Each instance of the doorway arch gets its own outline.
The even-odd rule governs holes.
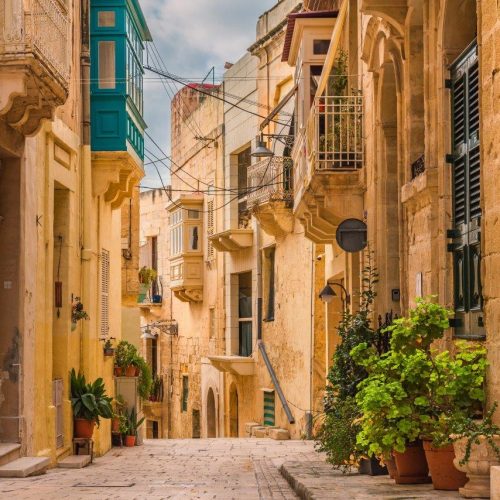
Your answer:
[[[229,415],[230,419],[229,426],[229,433],[230,437],[239,437],[239,427],[238,404],[238,393],[235,384],[233,383],[230,388],[229,403]]]
[[[207,438],[213,438],[217,437],[216,422],[216,412],[215,397],[212,388],[209,388],[207,396]]]

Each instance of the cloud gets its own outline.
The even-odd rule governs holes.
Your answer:
[[[194,79],[203,77],[215,65],[217,76],[222,74],[225,61],[233,62],[239,59],[255,39],[255,32],[258,16],[275,4],[277,0],[141,0],[141,5],[154,40],[169,71],[180,76]],[[145,79],[145,117],[149,127],[149,132],[167,154],[170,148],[170,101],[160,81],[152,79]],[[154,167],[146,166],[147,177],[143,180],[142,185],[159,185],[159,179]],[[168,183],[168,173],[166,167],[157,165],[164,178]],[[148,149],[154,146],[146,139]],[[146,78],[151,78],[153,74],[146,72]],[[155,150],[159,157],[160,152]]]

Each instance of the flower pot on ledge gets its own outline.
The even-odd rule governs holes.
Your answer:
[[[130,365],[125,368],[125,376],[128,377],[135,377],[136,375],[136,368],[134,365]]]
[[[134,435],[126,435],[125,438],[125,446],[127,447],[131,447],[135,446],[136,436]]]
[[[498,458],[484,436],[478,436],[479,444],[472,443],[470,458],[465,464],[461,465],[460,461],[464,458],[467,444],[467,438],[463,438],[459,439],[453,443],[455,454],[454,464],[457,469],[467,474],[468,482],[459,491],[460,495],[467,498],[490,498],[490,470],[491,466],[500,465]],[[493,440],[497,446],[500,446],[500,435],[496,435]]]

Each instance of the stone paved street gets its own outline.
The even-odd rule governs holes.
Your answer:
[[[202,440],[148,440],[143,446],[132,448],[114,448],[103,457],[96,459],[93,465],[80,470],[54,469],[41,476],[23,479],[0,479],[0,499],[30,499],[48,500],[73,499],[180,499],[293,499],[297,498],[277,468],[287,459],[308,461],[317,458],[311,442],[297,441],[275,441],[268,439],[206,439]]]
[[[143,446],[132,448],[114,448],[103,457],[96,459],[94,464],[84,469],[52,469],[45,475],[23,479],[0,479],[0,499],[36,499],[40,500],[81,499],[109,500],[113,499],[227,499],[294,499],[298,498],[280,472],[279,468],[303,499],[369,500],[378,499],[434,499],[449,500],[459,498],[457,492],[439,492],[432,490],[432,485],[398,486],[386,476],[376,478],[356,475],[346,475],[333,471],[314,450],[313,442],[303,441],[275,441],[268,439],[205,439],[201,440],[148,440]]]

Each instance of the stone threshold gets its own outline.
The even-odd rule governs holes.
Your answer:
[[[373,476],[361,475],[356,472],[344,474],[339,471],[333,470],[332,466],[319,459],[318,461],[288,461],[283,463],[280,468],[280,473],[288,482],[299,498],[306,500],[330,500],[334,499],[367,500],[379,499],[385,500],[420,499],[434,499],[453,500],[461,498],[458,492],[440,491],[434,490],[431,485],[397,485],[387,476]]]

